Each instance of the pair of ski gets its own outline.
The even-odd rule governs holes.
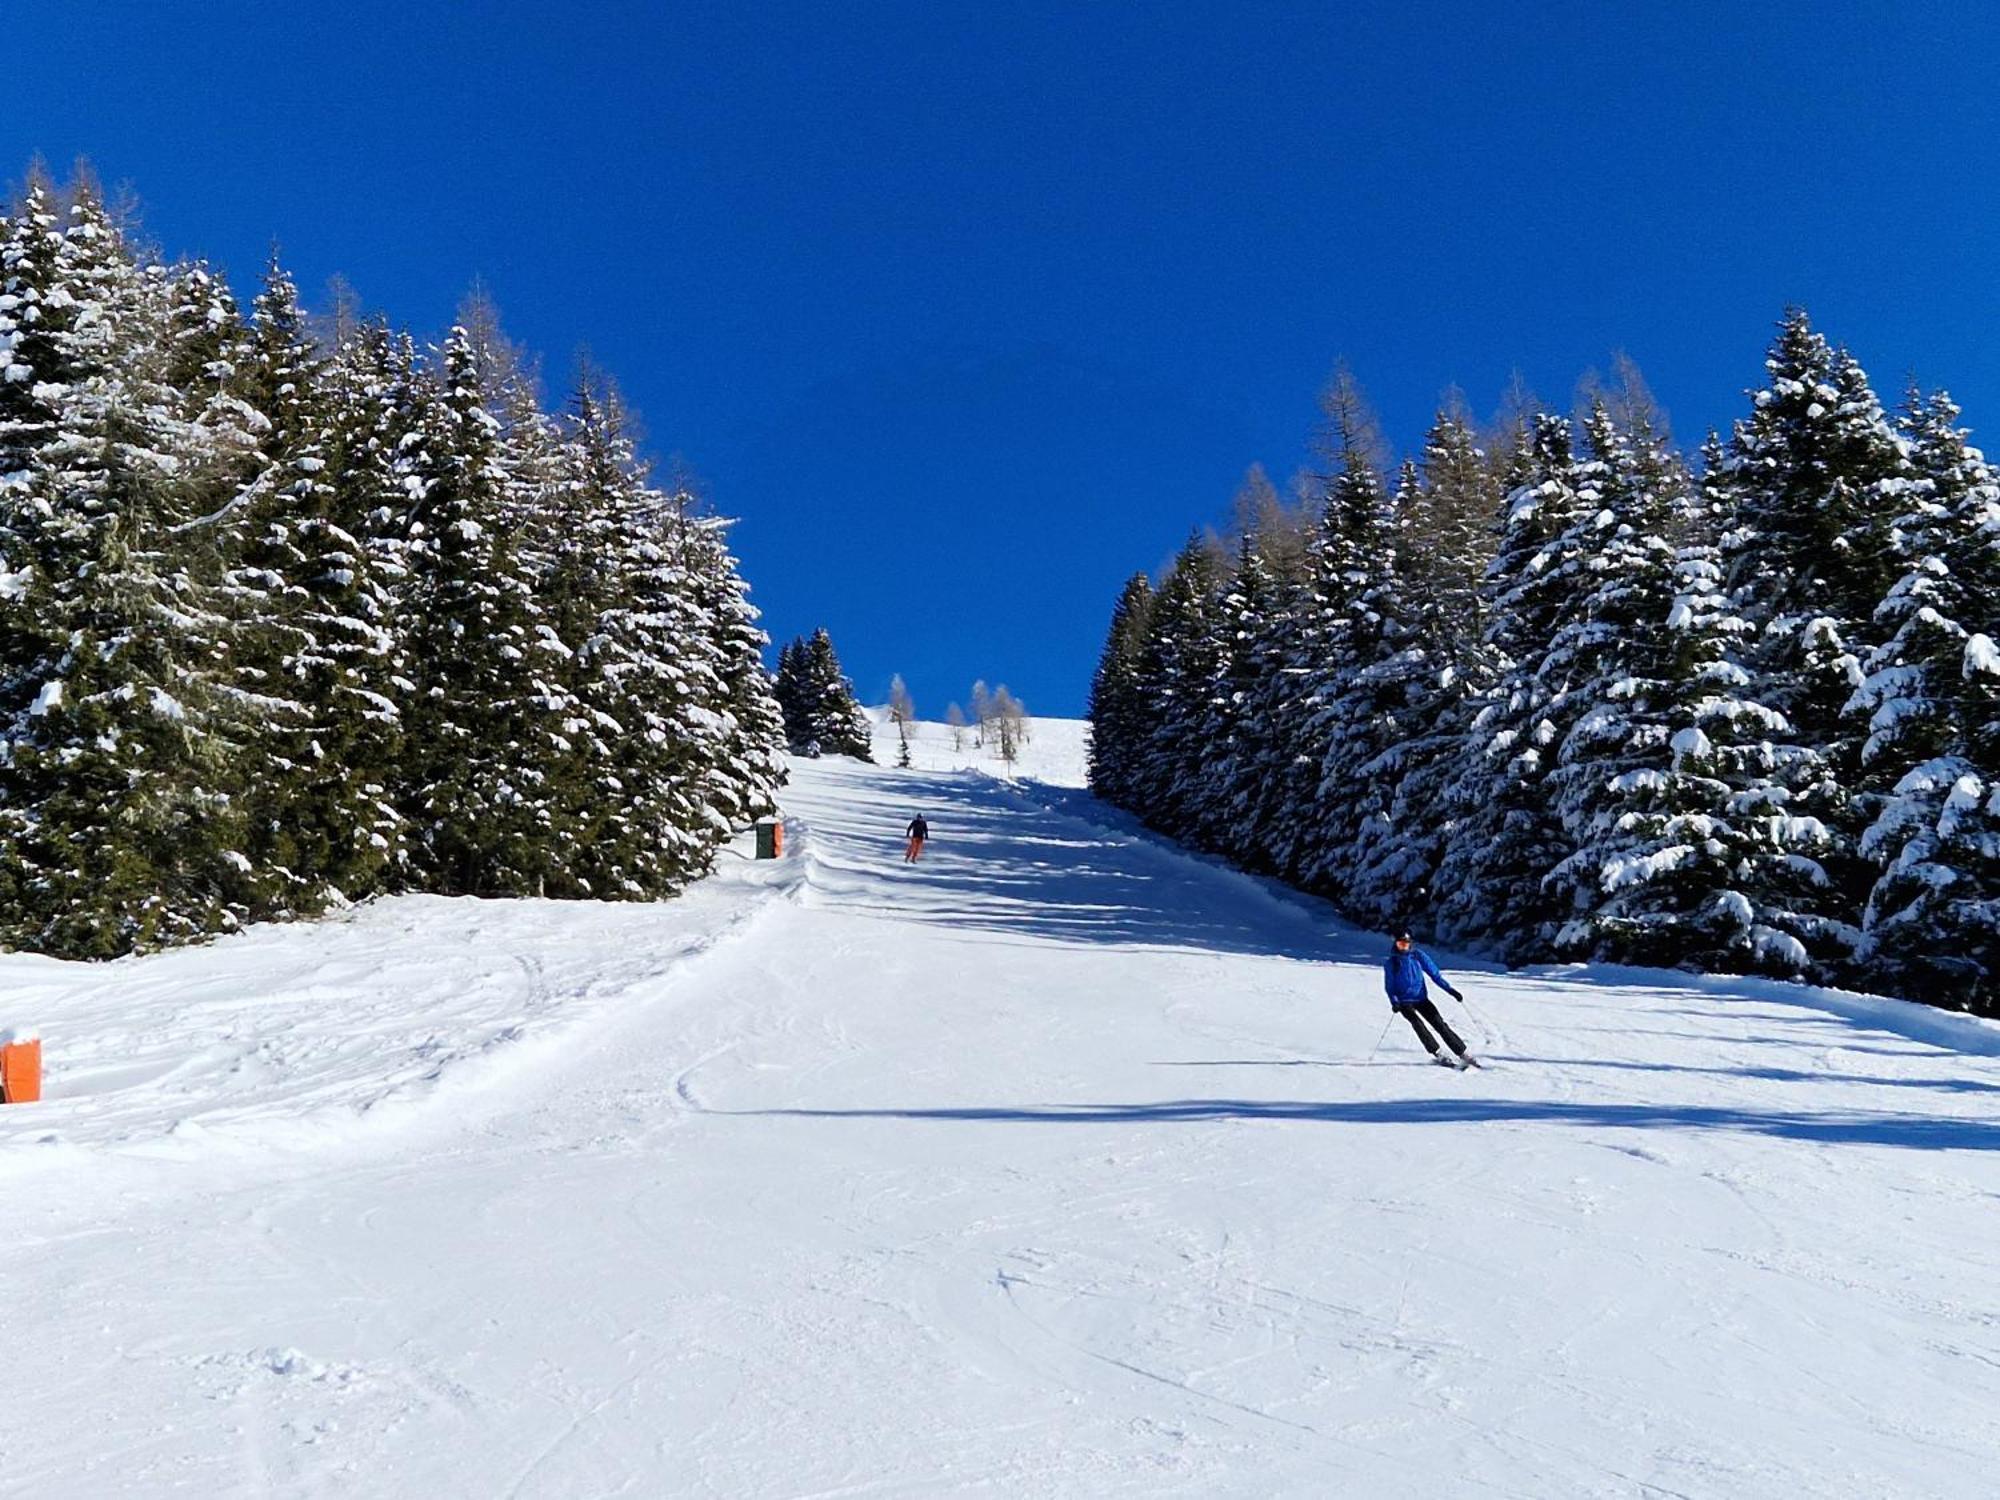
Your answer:
[[[1484,1065],[1477,1059],[1469,1055],[1455,1055],[1447,1051],[1442,1050],[1432,1055],[1432,1063],[1459,1071],[1471,1069],[1483,1069]]]

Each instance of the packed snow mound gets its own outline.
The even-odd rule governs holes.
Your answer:
[[[655,992],[693,956],[742,927],[797,871],[751,864],[743,839],[722,854],[720,870],[682,900],[664,904],[504,901],[415,896],[384,899],[317,923],[260,927],[206,946],[99,964],[0,954],[0,1021],[43,1034],[45,1078],[41,1105],[0,1111],[0,1175],[75,1160],[78,1152],[189,1156],[221,1150],[322,1144],[343,1139],[443,1090],[473,1091],[516,1081],[564,1035],[612,1007]]]
[[[996,733],[982,734],[975,725],[958,728],[939,722],[916,720],[907,725],[912,771],[972,770],[1069,787],[1084,787],[1088,781],[1089,724],[1085,720],[1029,717],[1011,769],[1001,757]],[[898,730],[886,706],[864,709],[872,729],[872,750],[877,765],[895,769],[899,756]]]

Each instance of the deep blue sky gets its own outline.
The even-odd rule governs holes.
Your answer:
[[[107,180],[135,185],[166,250],[210,255],[246,283],[274,236],[309,295],[342,271],[372,307],[433,335],[477,275],[560,386],[580,344],[622,379],[660,452],[684,454],[727,514],[775,636],[828,624],[863,695],[879,699],[899,668],[930,715],[983,674],[1043,712],[1078,712],[1117,584],[1168,556],[1192,523],[1219,519],[1249,462],[1284,476],[1302,460],[1317,390],[1345,355],[1402,444],[1414,443],[1446,384],[1490,411],[1512,371],[1566,403],[1580,373],[1629,350],[1688,437],[1737,413],[1778,311],[1799,300],[1895,394],[1910,372],[1955,391],[1971,425],[2000,424],[2000,7],[1984,4],[1191,5],[484,3],[56,3],[9,7],[0,164],[89,155]]]

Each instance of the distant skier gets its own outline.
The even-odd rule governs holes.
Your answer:
[[[1446,1024],[1427,992],[1426,975],[1462,1004],[1465,997],[1445,979],[1431,958],[1413,945],[1411,934],[1404,930],[1396,935],[1384,968],[1386,992],[1393,1010],[1407,1020],[1433,1061],[1441,1065],[1458,1067],[1477,1066],[1461,1038]],[[1424,1023],[1428,1023],[1450,1048],[1451,1055],[1445,1054]]]
[[[913,818],[907,830],[908,843],[904,863],[915,863],[920,857],[929,835],[928,824],[920,813]]]

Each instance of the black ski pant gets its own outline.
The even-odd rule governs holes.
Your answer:
[[[1466,1045],[1444,1020],[1432,1000],[1426,998],[1413,1004],[1396,1005],[1395,1010],[1407,1020],[1427,1052],[1435,1056],[1439,1050],[1438,1041],[1432,1037],[1425,1023],[1432,1027],[1456,1055],[1466,1055]]]

